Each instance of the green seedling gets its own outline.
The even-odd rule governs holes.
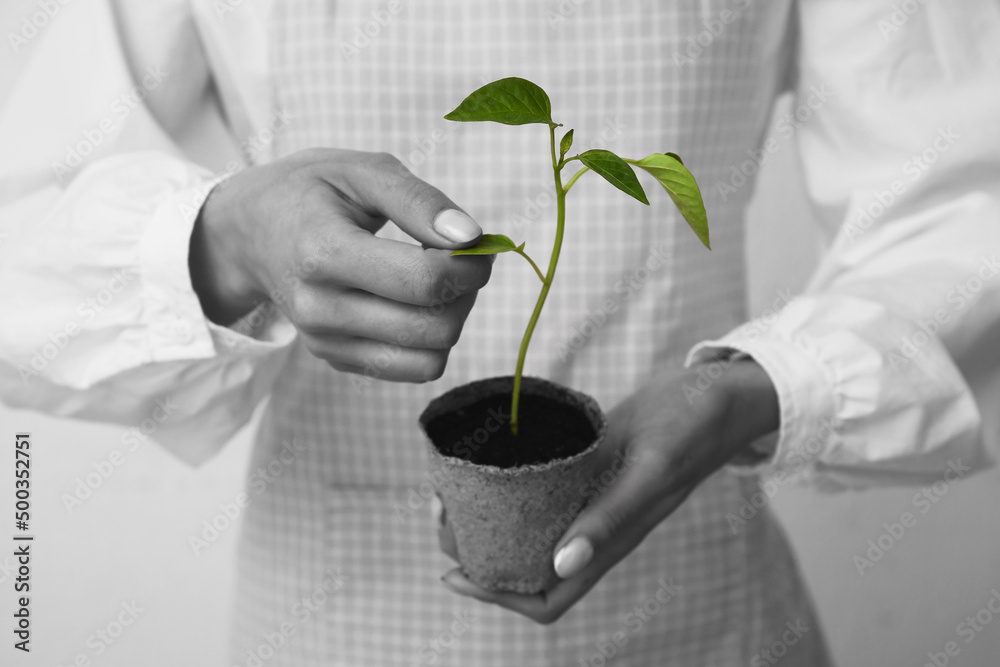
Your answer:
[[[459,122],[490,121],[508,125],[543,124],[549,127],[552,166],[557,206],[557,223],[554,243],[545,275],[524,250],[525,243],[517,244],[505,235],[485,233],[475,246],[455,251],[451,255],[490,255],[508,252],[519,254],[529,262],[543,284],[521,343],[516,369],[511,406],[511,431],[517,435],[519,398],[523,369],[530,341],[555,276],[564,234],[567,194],[585,172],[593,171],[622,191],[644,204],[650,204],[633,168],[637,167],[653,176],[666,191],[688,224],[705,246],[710,248],[707,218],[699,187],[679,156],[673,153],[654,153],[638,160],[622,158],[610,151],[597,149],[566,157],[573,145],[573,129],[568,130],[557,143],[556,129],[563,125],[552,120],[550,99],[542,88],[525,79],[512,77],[490,83],[473,92],[454,110],[446,115],[445,119]],[[581,166],[563,185],[562,174],[565,166],[578,161]]]

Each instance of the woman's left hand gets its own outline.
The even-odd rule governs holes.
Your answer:
[[[457,567],[446,574],[441,581],[456,593],[505,607],[545,625],[554,622],[583,597],[611,568],[638,546],[650,531],[676,510],[697,486],[753,440],[778,428],[778,400],[768,375],[751,359],[736,360],[706,391],[692,392],[698,378],[697,367],[662,372],[609,413],[609,429],[602,446],[603,471],[624,451],[631,462],[606,491],[583,510],[556,545],[553,566],[561,579],[549,589],[533,595],[486,591],[465,578]],[[455,543],[445,517],[439,516],[439,537],[442,550],[457,560]]]

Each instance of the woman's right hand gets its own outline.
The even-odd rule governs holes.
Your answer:
[[[450,251],[473,245],[483,233],[477,223],[437,189],[413,175],[398,159],[386,154],[312,148],[267,165],[248,168],[214,188],[202,208],[191,241],[190,267],[193,284],[208,318],[220,324],[230,324],[264,300],[271,299],[298,329],[308,350],[337,369],[396,381],[421,382],[439,378],[478,293],[491,276],[491,256],[450,256]],[[373,235],[390,219],[423,246],[379,238]]]

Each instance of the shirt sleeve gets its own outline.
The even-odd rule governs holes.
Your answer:
[[[121,18],[108,0],[67,5],[41,36],[0,118],[0,224],[0,324],[0,397],[6,404],[68,417],[138,426],[155,425],[154,439],[185,461],[196,465],[213,455],[250,418],[283,364],[295,332],[264,303],[237,327],[222,328],[206,320],[190,281],[187,262],[191,230],[205,197],[221,177],[188,157],[169,127],[205,124],[192,112],[222,116],[203,102],[211,93],[206,64],[192,44],[197,38],[186,0],[150,4],[162,13],[162,31],[173,31],[164,62],[136,63],[127,56]]]
[[[778,313],[768,313],[716,340],[699,343],[689,354],[688,363],[712,360],[733,349],[754,358],[769,374],[779,395],[780,431],[754,445],[767,455],[762,462],[741,467],[744,472],[769,471],[831,490],[889,483],[927,483],[956,469],[973,470],[990,465],[1000,430],[996,407],[1000,402],[1000,191],[1000,5],[986,0],[952,3],[853,2],[849,0],[818,0],[800,3],[800,39],[794,127],[809,196],[828,240],[828,249],[803,293]]]

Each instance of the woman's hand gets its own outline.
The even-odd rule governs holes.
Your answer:
[[[689,402],[683,386],[695,384],[697,369],[663,371],[609,414],[609,431],[602,447],[603,471],[623,449],[632,461],[605,493],[583,510],[555,547],[554,567],[561,580],[550,589],[534,595],[489,592],[475,585],[454,568],[442,580],[454,592],[503,606],[545,625],[556,621],[597,583],[613,566],[639,545],[649,532],[676,510],[698,485],[756,438],[779,428],[778,401],[769,377],[757,363],[749,359],[737,361],[706,391]],[[440,538],[442,549],[457,560],[453,538],[445,519],[441,521]]]
[[[443,373],[450,349],[455,345],[479,291],[489,280],[492,262],[489,256],[449,256],[452,250],[473,245],[483,233],[477,223],[440,191],[413,175],[399,160],[385,154],[326,149],[303,150],[276,162],[244,170],[214,189],[202,207],[192,235],[189,265],[193,284],[208,318],[220,324],[229,324],[263,301],[271,299],[297,328],[308,350],[338,370],[361,374],[375,372],[383,380],[421,382],[436,379]],[[388,218],[423,246],[374,236]]]

